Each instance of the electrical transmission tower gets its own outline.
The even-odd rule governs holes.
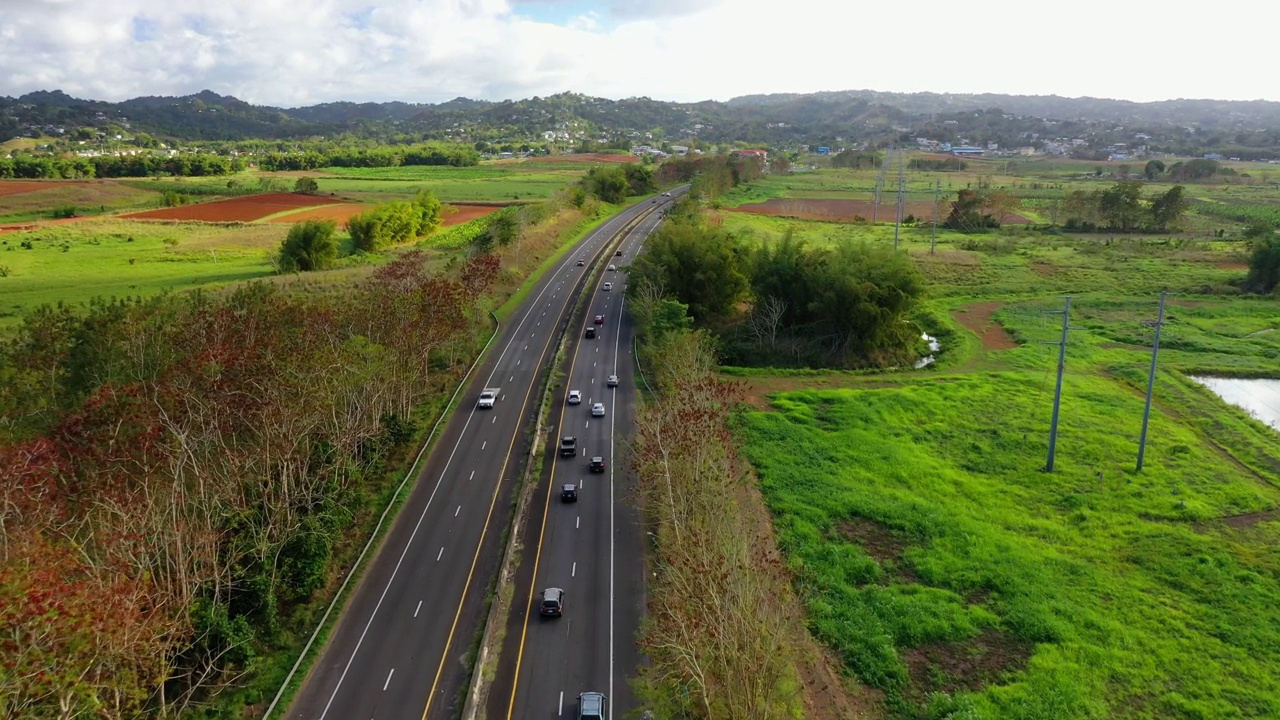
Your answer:
[[[931,245],[930,255],[935,254],[936,248],[938,220],[940,203],[940,179],[935,184],[935,193],[933,213],[933,221]]]
[[[1061,396],[1065,364],[1065,355],[1069,325],[1069,313],[1072,296],[1064,296],[1065,304],[1063,311],[1052,311],[1047,314],[1061,314],[1063,318],[1060,341],[1056,342],[1047,342],[1046,344],[1059,344],[1059,352],[1056,384],[1045,472],[1053,472],[1055,459],[1057,433],[1059,421]]]
[[[873,197],[872,222],[874,226],[878,219],[878,208],[880,203],[881,193],[884,188],[887,170],[891,161],[892,151],[892,145],[885,151],[873,191]]]
[[[898,249],[901,224],[902,224],[905,199],[905,160],[903,152],[900,148],[898,154],[898,186],[895,228],[894,245],[894,250]]]

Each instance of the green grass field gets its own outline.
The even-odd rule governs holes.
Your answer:
[[[41,304],[62,302],[79,303],[96,296],[150,295],[165,290],[182,290],[197,286],[209,287],[269,275],[274,271],[265,256],[277,247],[289,229],[287,225],[262,225],[230,227],[195,224],[168,225],[110,220],[90,220],[45,228],[34,232],[0,235],[0,265],[8,269],[0,284],[0,333],[16,324],[24,311]]]
[[[1187,374],[1280,377],[1280,308],[1274,299],[1242,296],[1232,284],[1245,276],[1243,246],[1188,234],[1163,236],[1052,235],[1010,230],[980,236],[940,232],[937,253],[929,255],[928,228],[908,228],[900,238],[930,283],[921,322],[945,344],[932,370],[880,374],[735,370],[755,408],[740,415],[737,432],[756,471],[815,635],[835,652],[851,677],[885,691],[887,715],[897,718],[1259,718],[1280,716],[1280,436],[1187,378]],[[892,227],[799,221],[724,212],[719,222],[754,243],[792,232],[810,244],[893,243]],[[1170,289],[1145,471],[1134,472],[1157,295]],[[1063,294],[1074,295],[1055,473],[1043,473],[1054,384],[1057,340]],[[745,198],[833,192],[850,178],[816,172],[734,192]],[[1276,200],[1257,189],[1192,187],[1191,192],[1262,205]],[[980,325],[989,316],[1012,349],[990,347],[963,324]]]
[[[320,190],[358,199],[391,197],[414,194],[423,188],[430,189],[444,202],[483,201],[507,201],[548,199],[561,189],[573,183],[586,172],[588,166],[565,167],[559,164],[514,163],[461,168],[426,166],[407,166],[383,168],[323,168],[324,176],[318,178]]]

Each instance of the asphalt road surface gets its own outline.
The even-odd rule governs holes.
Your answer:
[[[463,661],[483,620],[483,597],[500,564],[503,525],[509,521],[513,489],[531,440],[542,385],[556,352],[555,341],[568,318],[594,259],[629,221],[670,201],[664,197],[657,203],[646,201],[617,215],[587,237],[536,285],[519,311],[506,323],[435,447],[403,506],[287,714],[290,719],[338,720],[455,718],[460,712],[468,676]],[[493,410],[476,409],[474,402],[483,387],[502,388]],[[617,329],[621,298],[621,287],[611,295],[614,315],[608,327]]]
[[[626,678],[634,676],[641,661],[635,638],[644,607],[643,531],[635,505],[632,483],[618,451],[632,433],[637,390],[632,353],[632,327],[625,310],[626,269],[646,236],[661,219],[657,213],[638,224],[619,245],[624,255],[610,260],[619,270],[605,273],[596,284],[584,318],[575,325],[578,341],[571,346],[564,385],[557,389],[552,417],[557,420],[558,436],[576,435],[580,449],[578,457],[560,458],[555,442],[548,449],[542,478],[523,529],[524,547],[497,675],[490,691],[486,708],[488,720],[575,717],[579,692],[603,692],[609,699],[609,716],[622,718],[635,704]],[[564,615],[545,619],[539,613],[541,591],[549,586],[564,589]],[[569,483],[580,486],[576,503],[562,502],[559,489]],[[585,328],[593,325],[596,314],[605,316],[596,339],[585,339]],[[587,468],[593,455],[605,458],[605,473],[590,473]],[[582,404],[568,406],[566,399],[569,390],[581,391]],[[593,417],[592,405],[604,403],[605,417]],[[608,375],[618,375],[618,387],[605,387]],[[614,284],[611,292],[601,289],[605,281]]]

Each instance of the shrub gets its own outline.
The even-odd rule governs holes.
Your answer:
[[[278,260],[278,266],[281,272],[294,272],[320,270],[331,266],[338,254],[338,244],[335,235],[336,223],[330,220],[308,220],[293,225],[287,237],[282,243]]]
[[[76,206],[69,204],[65,204],[54,207],[51,211],[52,218],[57,219],[63,219],[72,218],[77,216],[77,210]]]

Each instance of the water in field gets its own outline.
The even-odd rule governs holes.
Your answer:
[[[931,353],[937,353],[940,349],[940,344],[936,338],[927,334],[922,334],[922,339],[926,340],[930,349]],[[935,360],[935,355],[931,354],[914,362],[915,369],[920,369],[932,364]]]
[[[1198,377],[1192,379],[1210,389],[1225,401],[1243,409],[1257,419],[1280,432],[1280,379],[1253,379]]]

